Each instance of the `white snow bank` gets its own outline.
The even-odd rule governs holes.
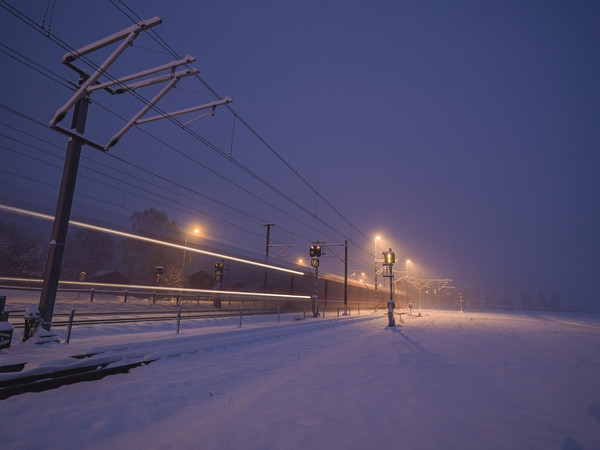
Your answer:
[[[251,448],[262,449],[305,448],[515,449],[600,448],[600,401],[599,328],[517,314],[468,314],[432,312],[421,318],[408,318],[403,326],[388,330],[384,314],[337,319],[313,319],[300,322],[272,323],[246,329],[233,324],[212,328],[209,334],[170,336],[171,342],[138,343],[138,350],[148,343],[147,352],[162,359],[124,374],[39,393],[22,394],[0,402],[3,448],[212,448]],[[95,350],[122,351],[129,345],[109,345]]]

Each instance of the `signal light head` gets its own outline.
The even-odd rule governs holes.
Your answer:
[[[314,244],[310,246],[309,253],[311,258],[318,257],[320,257],[322,252],[321,249],[322,248],[318,245]]]
[[[390,247],[390,251],[388,252],[383,252],[384,261],[384,265],[393,265],[395,262],[395,253],[393,253]]]

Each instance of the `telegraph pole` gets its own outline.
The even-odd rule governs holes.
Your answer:
[[[270,242],[270,228],[276,225],[273,223],[266,223],[261,225],[267,227],[266,241],[265,258],[265,263],[268,263],[269,254]],[[267,290],[267,277],[268,271],[265,267],[264,276],[264,292],[268,291]]]
[[[348,287],[347,283],[348,277],[348,240],[345,240],[344,244],[345,248],[344,267],[344,303],[345,313],[347,310],[347,289]]]

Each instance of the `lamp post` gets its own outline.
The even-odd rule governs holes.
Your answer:
[[[380,236],[376,236],[374,242],[374,286],[375,292],[374,290],[375,300],[375,311],[377,311],[378,307],[378,282],[377,277],[378,273],[377,260],[377,241],[380,240]]]
[[[182,275],[184,275],[185,264],[186,258],[186,252],[188,239],[189,233],[186,233],[185,241],[184,246],[183,256],[182,271]],[[199,228],[195,228],[193,231],[194,234],[199,234],[200,230]]]
[[[418,274],[418,278],[419,294],[419,315],[421,312],[421,302],[422,304],[421,295],[421,275],[419,270]]]
[[[406,283],[406,298],[407,304],[410,304],[409,297],[409,282],[410,278],[409,265],[411,263],[410,259],[407,259],[405,263]]]

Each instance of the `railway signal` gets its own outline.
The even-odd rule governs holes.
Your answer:
[[[219,282],[222,284],[224,268],[224,264],[222,263],[215,263],[214,267],[215,281]]]
[[[318,291],[319,269],[319,259],[322,254],[322,250],[320,245],[316,244],[311,244],[309,250],[309,254],[311,258],[311,266],[315,268],[315,293],[312,297],[312,312],[314,317],[319,316],[318,305]]]
[[[322,250],[321,249],[320,245],[314,244],[310,246],[309,253],[311,258],[317,258],[321,257]]]
[[[395,303],[393,299],[393,265],[395,262],[395,254],[390,247],[389,252],[383,252],[383,264],[386,271],[383,276],[390,278],[390,300],[387,302],[388,306],[388,316],[389,322],[388,326],[392,327],[395,326],[394,311],[395,307]]]

